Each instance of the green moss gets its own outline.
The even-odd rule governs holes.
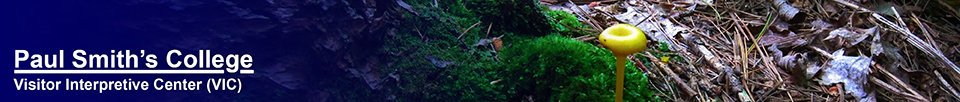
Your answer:
[[[383,52],[399,54],[388,58],[396,65],[386,67],[393,70],[385,70],[386,73],[397,73],[403,76],[396,87],[399,89],[387,92],[398,95],[398,101],[429,102],[493,101],[506,101],[509,94],[502,86],[490,85],[489,82],[497,79],[493,65],[497,64],[493,56],[497,52],[470,47],[466,45],[474,43],[482,38],[487,38],[481,33],[489,22],[485,21],[483,26],[476,27],[467,32],[461,39],[456,38],[467,28],[481,19],[472,10],[462,6],[462,2],[438,1],[440,7],[432,7],[432,0],[423,0],[419,1],[406,1],[413,6],[418,6],[419,15],[408,18],[401,22],[406,25],[400,28],[396,36],[386,38],[386,43],[383,48]],[[443,68],[437,67],[425,58],[431,56],[443,61],[454,61],[456,65]],[[503,32],[502,30],[494,30],[492,33]],[[410,12],[404,15],[412,15]],[[498,35],[511,33],[499,33]]]
[[[505,77],[504,81],[511,82],[506,86],[514,86],[520,95],[531,95],[546,101],[551,102],[559,100],[566,101],[591,101],[604,100],[613,101],[614,94],[615,70],[615,59],[609,50],[598,48],[592,45],[565,37],[555,36],[548,36],[534,40],[528,41],[504,51],[502,56],[505,60],[502,66]],[[654,99],[653,95],[655,92],[648,89],[646,77],[642,73],[638,72],[632,64],[627,64],[626,87],[626,100],[643,101],[649,101]]]
[[[558,10],[548,10],[543,13],[546,17],[550,18],[550,24],[558,33],[566,35],[579,36],[594,33],[596,32],[590,32],[584,31],[581,29],[587,29],[591,28],[589,27],[578,20],[578,18],[574,15],[564,11]]]
[[[547,24],[547,18],[542,15],[541,10],[538,6],[539,1],[535,0],[467,0],[465,6],[473,11],[480,16],[482,21],[494,23],[499,26],[494,26],[495,29],[500,29],[519,34],[526,34],[536,36],[541,36],[549,34],[552,32],[551,26]]]

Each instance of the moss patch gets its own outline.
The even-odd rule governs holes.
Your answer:
[[[550,25],[559,33],[565,35],[579,36],[588,34],[597,33],[595,32],[588,32],[581,29],[590,29],[590,27],[580,22],[576,16],[567,12],[559,10],[547,10],[543,13],[546,17],[550,18]]]
[[[596,101],[600,100],[613,101],[614,96],[615,68],[615,58],[609,50],[598,48],[592,45],[568,38],[553,35],[535,39],[516,46],[504,51],[502,56],[505,60],[502,66],[506,81],[511,83],[504,85],[515,87],[519,95],[529,95],[534,96],[537,100],[554,101],[560,100],[565,101]],[[625,100],[644,101],[648,101],[654,99],[653,95],[655,92],[647,89],[647,85],[648,81],[644,75],[636,70],[632,64],[627,64],[625,90]]]
[[[462,0],[438,1],[438,7],[432,7],[433,0],[405,0],[421,14],[402,13],[404,19],[401,23],[408,25],[398,28],[395,36],[384,37],[385,43],[381,51],[391,54],[387,59],[394,64],[383,65],[383,77],[390,73],[396,73],[402,76],[395,87],[386,89],[386,93],[398,96],[397,101],[461,102],[466,101],[524,101],[530,99],[538,101],[583,101],[612,100],[614,95],[613,91],[614,75],[614,58],[608,50],[562,36],[563,28],[569,33],[573,31],[561,25],[575,25],[584,26],[572,15],[565,12],[550,11],[537,7],[534,0]],[[628,65],[627,83],[626,100],[650,100],[653,93],[646,88],[642,73],[638,73],[632,66]],[[471,45],[481,39],[504,35],[504,47],[502,51],[494,51],[486,47],[475,47]],[[436,60],[456,62],[454,66],[438,67],[427,59],[428,56]],[[480,25],[468,31],[460,39],[456,38],[467,28],[478,21],[483,21]],[[486,35],[487,27],[491,27],[490,35]]]

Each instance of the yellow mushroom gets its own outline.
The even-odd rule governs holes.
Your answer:
[[[646,37],[642,31],[634,26],[627,24],[617,24],[607,28],[599,35],[598,39],[602,45],[613,52],[614,56],[616,56],[616,67],[617,65],[616,73],[616,77],[615,102],[622,102],[623,96],[623,91],[625,70],[624,68],[625,66],[626,56],[632,54],[645,50],[647,48],[646,43]]]

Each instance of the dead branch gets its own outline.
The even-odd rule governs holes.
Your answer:
[[[480,21],[476,22],[476,23],[472,25],[461,33],[457,38],[459,40],[462,36],[468,32],[473,28],[482,22]]]

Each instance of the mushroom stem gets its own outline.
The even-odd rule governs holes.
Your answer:
[[[607,28],[599,35],[598,40],[604,46],[611,51],[616,58],[616,62],[617,66],[616,72],[615,102],[622,102],[623,96],[624,85],[625,75],[625,68],[626,56],[632,54],[642,51],[646,49],[646,37],[641,30],[632,25],[626,24],[618,24]]]
[[[625,68],[626,56],[616,56],[616,74],[616,85],[615,94],[616,92],[615,98],[615,102],[622,102],[623,96],[625,73]]]

